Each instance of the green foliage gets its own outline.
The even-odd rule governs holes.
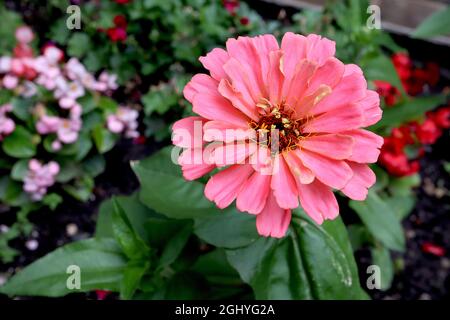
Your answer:
[[[448,18],[450,14],[450,7],[446,8],[436,12],[430,16],[425,19],[416,29],[413,33],[412,36],[416,38],[420,38],[424,39],[441,35],[450,35],[450,21]]]

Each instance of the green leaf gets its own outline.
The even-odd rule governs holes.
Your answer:
[[[69,41],[68,42],[68,46],[67,50],[69,55],[72,56],[77,57],[79,58],[83,56],[90,50],[91,46],[90,39],[88,35],[84,33],[78,32],[74,34],[73,34]]]
[[[52,210],[55,210],[58,206],[60,204],[63,202],[63,198],[59,195],[55,193],[49,193],[51,194],[47,194],[43,199],[42,202]]]
[[[115,238],[120,245],[122,249],[126,256],[130,259],[140,259],[147,255],[149,249],[136,233],[133,228],[122,208],[117,200],[113,199],[113,207],[114,209],[112,213],[112,226]]]
[[[0,287],[0,293],[11,295],[20,295],[39,296],[58,297],[75,292],[86,292],[97,289],[118,291],[120,286],[126,262],[116,242],[110,239],[88,239],[66,245],[50,253],[31,264],[11,278],[4,286]],[[68,266],[79,266],[81,273],[80,289],[68,289],[67,282],[71,274],[67,274]]]
[[[240,285],[242,282],[237,272],[229,263],[226,256],[225,250],[219,248],[214,250],[199,257],[191,269],[192,270],[202,275],[211,283],[222,285]]]
[[[382,120],[370,127],[371,131],[386,127],[396,127],[404,123],[405,123],[423,118],[426,112],[431,110],[441,104],[445,103],[445,96],[441,95],[436,95],[434,96],[430,96],[416,97],[412,99],[408,99],[392,108],[384,109]]]
[[[349,204],[352,209],[357,213],[373,237],[377,239],[390,249],[400,251],[404,251],[405,247],[405,240],[402,226],[399,220],[393,211],[391,207],[374,192],[371,189],[365,201],[350,201]]]
[[[158,212],[175,219],[184,219],[195,218],[209,215],[220,212],[213,203],[206,199],[203,192],[204,186],[202,183],[196,181],[188,182],[182,176],[180,167],[173,163],[170,156],[171,147],[167,147],[150,157],[144,160],[132,163],[132,168],[136,174],[141,184],[140,199],[143,203]]]
[[[185,246],[189,238],[192,233],[192,225],[193,224],[189,223],[170,239],[165,246],[162,252],[158,265],[158,267],[164,267],[169,265],[175,261],[178,257]]]
[[[197,236],[212,245],[225,248],[236,248],[246,246],[257,240],[259,236],[256,230],[256,225],[255,216],[245,213],[239,212],[233,208],[229,208],[217,213],[214,213],[207,217],[195,219],[195,224],[194,231]]]
[[[103,155],[93,155],[85,160],[82,164],[82,167],[84,171],[92,177],[96,177],[100,174],[104,172],[106,164],[105,160]]]
[[[365,75],[368,80],[381,80],[386,81],[390,83],[394,86],[398,88],[405,95],[404,89],[397,72],[391,60],[386,56],[381,54],[365,62],[363,70]]]
[[[114,146],[117,139],[117,135],[116,135],[105,128],[104,129],[103,125],[98,125],[100,126],[95,127],[93,131],[92,130],[92,135],[98,152],[102,154],[112,149]]]
[[[343,224],[340,219],[325,222],[323,226],[318,225],[301,213],[299,217],[293,217],[289,233],[283,239],[261,238],[246,247],[233,250],[227,250],[227,256],[230,263],[239,273],[243,281],[249,283],[253,288],[256,299],[364,299],[368,297],[360,287],[356,266],[349,241]]]
[[[152,230],[148,230],[146,225],[150,219],[157,215],[152,210],[145,206],[139,201],[137,192],[129,196],[118,196],[114,199],[119,203],[127,217],[133,229],[139,236],[141,238],[152,247],[155,245],[148,239],[153,238],[153,234]],[[99,211],[95,235],[98,238],[109,238],[114,237],[114,234],[112,226],[112,213],[114,209],[112,199],[108,199],[101,204]],[[155,232],[160,231],[165,234],[172,235],[165,229],[157,225]],[[164,238],[163,242],[165,245],[165,238]]]
[[[372,259],[373,264],[379,266],[381,274],[380,276],[381,284],[380,289],[384,291],[390,289],[394,275],[394,267],[393,262],[391,258],[389,250],[385,247],[381,246],[378,246],[371,249]]]
[[[28,165],[29,159],[24,159],[17,161],[14,165],[11,171],[11,178],[18,181],[23,181],[28,171]]]
[[[3,150],[6,154],[12,157],[19,158],[29,158],[33,157],[36,153],[36,145],[32,142],[34,141],[33,136],[28,130],[21,126],[17,126],[13,133],[8,136],[4,139],[2,144]]]
[[[142,262],[130,261],[127,265],[124,271],[123,278],[120,287],[120,293],[121,299],[131,299],[139,285],[142,278],[149,267],[149,263]]]
[[[419,38],[426,39],[430,37],[433,37],[441,35],[450,35],[450,21],[448,17],[450,16],[450,7],[445,8],[445,9],[438,11],[434,13],[430,16],[425,19],[416,29],[412,34],[412,38]]]

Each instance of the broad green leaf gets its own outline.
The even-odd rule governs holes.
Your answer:
[[[14,165],[11,171],[11,178],[18,181],[23,181],[28,171],[28,165],[29,159],[24,159],[17,161]]]
[[[27,129],[21,126],[17,126],[13,133],[8,136],[4,139],[2,143],[3,151],[8,155],[12,157],[19,158],[30,158],[34,156],[36,152],[36,145],[32,142],[34,141],[33,136]]]
[[[316,224],[303,214],[299,217],[293,217],[290,229],[286,237],[279,239],[265,238],[261,237],[247,247],[227,251],[227,257],[231,264],[239,273],[243,281],[251,285],[257,299],[364,299],[368,297],[361,289],[351,248],[343,223],[340,219],[325,222],[323,227]]]
[[[197,236],[207,242],[215,246],[226,248],[236,248],[246,246],[257,240],[259,236],[256,230],[256,221],[255,216],[245,213],[239,212],[233,208],[229,208],[220,212],[214,213],[209,216],[195,219],[194,231]]]
[[[20,295],[39,296],[58,297],[75,292],[86,292],[98,289],[118,291],[123,275],[123,271],[126,265],[126,261],[117,243],[111,239],[88,239],[66,245],[57,249],[31,264],[11,278],[4,286],[0,287],[0,292],[9,295]],[[81,272],[80,285],[80,289],[69,289],[67,285],[70,276],[75,274],[66,272],[70,266],[78,266]]]
[[[133,228],[122,208],[117,200],[113,199],[112,226],[113,231],[116,241],[118,242],[126,256],[130,259],[138,259],[142,258],[148,254],[149,249],[136,233]]]
[[[149,262],[142,262],[130,261],[124,270],[123,274],[123,278],[120,287],[120,293],[121,299],[131,299],[139,285],[142,278],[149,267]]]
[[[130,223],[135,231],[146,243],[150,243],[150,247],[156,247],[150,240],[153,232],[147,230],[146,225],[149,220],[157,216],[152,210],[145,206],[139,201],[137,192],[129,196],[120,196],[114,197],[123,209]],[[113,203],[111,198],[101,203],[99,211],[96,227],[95,237],[100,238],[110,238],[114,237],[111,218],[113,210]],[[156,231],[160,230],[165,234],[167,234],[166,230],[157,226]]]
[[[364,201],[350,201],[349,205],[359,216],[372,235],[390,249],[400,251],[404,251],[405,247],[405,239],[402,227],[400,221],[393,211],[391,207],[377,195],[374,191],[370,190],[367,199]]]
[[[162,251],[161,256],[158,263],[158,267],[164,267],[169,265],[176,260],[185,246],[188,240],[192,233],[192,224],[188,223],[177,233],[167,242]]]
[[[372,130],[372,131],[387,127],[396,127],[404,123],[405,123],[423,118],[426,112],[431,110],[441,104],[445,102],[445,97],[442,95],[437,95],[433,96],[429,96],[417,97],[410,99],[406,100],[398,105],[392,108],[384,109],[382,118],[379,122],[369,128]]]
[[[89,36],[84,33],[78,32],[73,34],[68,42],[68,49],[67,49],[70,56],[78,57],[79,58],[83,56],[90,50],[91,46],[91,42]]]
[[[388,290],[391,286],[394,275],[394,266],[389,251],[386,247],[382,246],[377,246],[371,249],[372,259],[373,264],[378,266],[380,269],[381,290]]]
[[[386,56],[381,54],[376,56],[376,57],[365,62],[363,70],[364,70],[364,74],[368,80],[381,80],[386,81],[390,83],[396,87],[405,95],[404,89],[397,72],[391,60]]]
[[[445,9],[438,11],[434,13],[430,16],[425,19],[416,29],[412,34],[412,37],[417,38],[427,39],[431,37],[442,35],[450,35],[450,18],[449,20],[450,12],[450,8],[448,5]]]
[[[104,153],[112,149],[114,146],[117,139],[117,135],[104,128],[103,125],[99,125],[92,130],[92,134],[94,141],[96,147],[99,153]]]
[[[195,181],[188,182],[182,177],[180,168],[172,162],[170,155],[172,147],[167,147],[157,153],[146,159],[141,161],[133,162],[132,167],[138,178],[141,184],[140,199],[143,203],[158,212],[175,219],[184,219],[195,218],[209,215],[220,212],[213,203],[206,199],[203,192],[204,186],[202,183]]]
[[[199,257],[191,269],[196,272],[201,274],[211,283],[223,285],[238,285],[243,284],[237,272],[229,263],[226,256],[225,250],[218,248]]]
[[[104,157],[101,155],[93,155],[85,160],[82,164],[83,170],[88,174],[93,177],[95,177],[104,172],[106,164]]]

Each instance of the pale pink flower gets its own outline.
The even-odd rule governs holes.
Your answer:
[[[79,119],[62,119],[59,128],[58,126],[57,135],[58,139],[63,143],[68,144],[74,143],[78,138],[78,134],[81,128],[81,120]]]
[[[200,60],[211,75],[197,73],[185,87],[184,96],[193,104],[193,111],[200,117],[189,117],[176,122],[173,127],[175,144],[186,149],[178,160],[182,168],[184,177],[189,180],[196,179],[218,167],[224,167],[209,180],[205,188],[205,196],[220,208],[224,208],[232,204],[235,199],[238,210],[256,215],[256,225],[259,233],[264,236],[281,237],[285,235],[291,219],[291,210],[301,205],[307,214],[318,224],[338,216],[339,207],[332,189],[339,190],[352,199],[361,200],[366,198],[368,190],[375,182],[375,176],[367,164],[376,162],[383,139],[372,132],[362,129],[377,122],[381,117],[378,93],[367,89],[367,83],[360,68],[352,64],[345,65],[335,57],[335,43],[317,35],[304,36],[286,32],[280,46],[271,34],[252,38],[244,37],[228,40],[225,49],[215,49]],[[199,123],[201,131],[199,140],[194,132]],[[188,139],[179,137],[188,132]],[[278,134],[268,136],[266,132]],[[196,163],[192,158],[200,158]]]
[[[100,74],[98,81],[99,80],[98,86],[99,85],[105,85],[100,87],[103,88],[104,88],[104,90],[116,90],[118,88],[117,79],[117,75],[113,74],[109,74],[108,72],[104,71]],[[99,91],[103,91],[103,90],[99,90]]]
[[[3,81],[3,85],[6,89],[10,89],[10,90],[14,89],[18,86],[19,82],[19,79],[15,76],[8,74],[4,76]]]
[[[61,124],[61,119],[58,117],[54,116],[50,116],[43,114],[40,118],[36,124],[36,129],[39,134],[48,134],[57,132],[57,131]]]
[[[4,56],[0,57],[0,73],[7,73],[11,71],[12,59],[11,57],[7,56]]]
[[[6,113],[12,111],[12,105],[10,104],[7,104],[0,106],[0,142],[5,137],[11,134],[15,129],[15,124],[13,120],[8,117],[7,117]]]
[[[15,32],[15,36],[18,42],[23,44],[27,44],[31,42],[34,38],[34,34],[30,27],[26,26],[22,26],[18,28],[17,28]]]
[[[138,117],[139,115],[137,111],[126,107],[119,107],[116,113],[112,114],[107,117],[107,127],[111,132],[116,133],[120,133],[124,132],[127,138],[134,138],[139,136],[139,132],[137,131],[138,125]]]
[[[52,161],[45,165],[35,159],[30,159],[28,166],[28,171],[24,179],[24,183],[23,190],[29,194],[32,200],[37,201],[41,200],[45,195],[47,193],[47,189],[52,186],[55,182],[55,178],[60,170],[58,163]]]

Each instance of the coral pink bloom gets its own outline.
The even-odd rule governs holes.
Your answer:
[[[265,35],[252,38],[244,37],[228,40],[225,49],[215,49],[200,60],[211,75],[197,73],[185,87],[184,96],[192,103],[194,112],[200,116],[182,119],[173,125],[173,143],[186,149],[178,159],[186,180],[196,179],[218,167],[223,167],[206,183],[205,196],[220,208],[225,208],[235,201],[238,210],[256,215],[256,225],[259,233],[264,236],[281,237],[285,235],[291,219],[291,210],[300,205],[317,224],[338,217],[339,207],[332,189],[339,190],[352,199],[365,200],[369,188],[375,183],[375,176],[367,164],[376,162],[384,139],[372,132],[362,129],[380,120],[382,112],[379,106],[379,95],[374,91],[368,90],[366,81],[360,68],[352,64],[346,65],[334,57],[336,43],[316,35],[304,36],[286,32],[280,46],[272,35]],[[251,129],[258,134],[278,130],[278,136],[260,139],[251,134]],[[182,138],[186,131],[190,139]],[[200,130],[200,139],[195,138]]]

